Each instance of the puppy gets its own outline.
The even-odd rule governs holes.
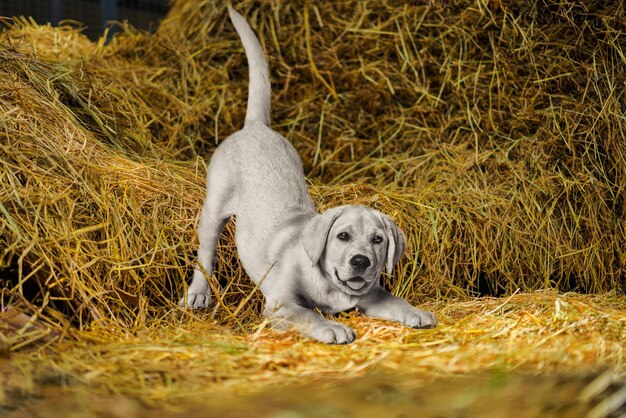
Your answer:
[[[398,321],[413,328],[433,328],[437,323],[434,314],[414,308],[404,300],[392,295],[380,286],[380,276],[385,264],[389,274],[405,250],[405,236],[388,216],[365,206],[340,206],[318,214],[306,186],[301,161],[292,145],[283,137],[270,128],[270,86],[268,68],[261,46],[245,19],[229,6],[229,15],[244,46],[249,66],[249,92],[246,117],[243,129],[231,135],[217,148],[208,167],[207,192],[199,224],[198,264],[186,297],[181,303],[193,308],[204,308],[210,306],[211,294],[207,279],[211,276],[216,257],[216,246],[221,233],[231,216],[236,215],[236,240],[239,257],[247,274],[259,287],[266,299],[265,313],[276,327],[293,327],[299,332],[321,342],[339,344],[350,343],[356,338],[353,330],[343,324],[326,319],[315,310],[330,314],[356,307],[366,315]]]

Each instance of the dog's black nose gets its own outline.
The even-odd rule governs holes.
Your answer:
[[[363,255],[355,255],[350,259],[350,263],[352,267],[360,271],[362,271],[368,268],[371,264],[371,262],[369,258]]]

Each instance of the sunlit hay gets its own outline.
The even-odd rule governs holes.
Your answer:
[[[475,298],[463,301],[429,302],[423,306],[437,312],[441,325],[432,330],[413,330],[388,321],[366,318],[354,312],[337,318],[356,330],[357,340],[348,346],[335,346],[317,343],[293,332],[272,331],[262,325],[244,336],[227,327],[219,328],[200,318],[187,317],[179,321],[175,316],[164,317],[133,333],[125,332],[118,327],[99,327],[74,333],[75,339],[52,346],[49,350],[15,355],[12,362],[16,370],[0,387],[1,406],[19,405],[22,397],[43,397],[45,388],[56,385],[64,387],[64,396],[123,394],[152,406],[183,411],[196,405],[211,407],[242,404],[241,396],[275,390],[289,390],[294,385],[311,384],[320,388],[329,383],[342,386],[342,396],[349,393],[355,379],[373,372],[391,377],[390,388],[396,387],[406,379],[421,387],[438,378],[493,373],[503,376],[540,375],[548,382],[550,377],[562,373],[576,374],[568,381],[572,383],[586,374],[609,370],[619,382],[626,371],[623,342],[626,337],[624,296],[613,294],[589,295],[537,292],[529,294],[516,293],[506,298]],[[563,386],[550,388],[554,397],[562,394]],[[584,394],[579,389],[571,394],[570,400],[574,401]],[[310,388],[300,390],[300,397],[313,396]],[[441,397],[450,393],[442,390]],[[555,401],[561,407],[564,401]]]

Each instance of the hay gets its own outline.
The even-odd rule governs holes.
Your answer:
[[[438,312],[441,325],[434,330],[412,330],[387,321],[369,319],[353,313],[339,319],[355,328],[358,339],[348,346],[330,346],[317,343],[294,333],[270,331],[261,325],[255,332],[241,336],[226,329],[216,330],[201,317],[176,321],[170,318],[133,334],[110,328],[98,328],[78,333],[75,340],[58,345],[49,353],[15,357],[12,364],[20,372],[4,385],[5,399],[10,407],[16,407],[32,398],[45,397],[42,391],[51,386],[64,388],[69,395],[82,399],[87,391],[92,394],[123,394],[151,406],[182,411],[200,404],[206,408],[242,406],[239,397],[257,394],[276,387],[286,390],[294,384],[308,384],[308,389],[295,397],[305,399],[321,380],[337,384],[375,373],[392,378],[390,387],[396,387],[405,380],[420,388],[443,376],[475,375],[485,370],[506,374],[551,376],[569,372],[581,375],[612,369],[616,380],[624,376],[624,339],[626,335],[626,315],[623,296],[608,295],[588,296],[538,292],[531,294],[515,294],[506,299],[485,298],[468,301],[431,302],[425,306]],[[580,392],[574,392],[569,399],[574,402]],[[341,391],[351,393],[348,386]]]
[[[142,33],[126,26],[110,45],[89,42],[76,28],[39,26],[19,19],[0,35],[0,281],[2,285],[2,352],[40,348],[23,358],[30,365],[39,354],[89,386],[92,382],[157,403],[173,398],[182,385],[193,395],[205,390],[208,382],[228,380],[234,388],[252,376],[272,382],[285,378],[283,363],[294,380],[316,364],[333,375],[352,376],[379,364],[404,365],[403,355],[420,363],[415,372],[464,373],[482,368],[527,366],[539,372],[592,364],[610,364],[623,372],[623,311],[625,283],[626,121],[624,114],[626,68],[623,3],[591,0],[547,3],[465,1],[455,5],[382,2],[243,2],[238,6],[259,35],[272,67],[274,127],[288,138],[301,154],[314,198],[321,209],[344,203],[365,203],[390,214],[407,234],[409,251],[392,278],[385,277],[385,285],[396,294],[431,307],[449,322],[432,334],[417,333],[354,316],[346,318],[365,338],[347,351],[314,345],[290,334],[267,334],[259,314],[262,300],[257,292],[247,304],[241,301],[253,289],[237,260],[231,224],[221,244],[214,285],[218,302],[207,315],[182,311],[175,306],[194,263],[196,221],[204,195],[205,161],[219,142],[243,124],[248,81],[244,52],[219,3],[180,0],[155,34]],[[495,308],[505,300],[473,300],[472,295],[512,296],[519,290],[595,292],[606,296],[570,296],[603,320],[553,324],[552,298],[533,293],[504,322],[494,321]],[[188,379],[177,373],[170,388],[156,385],[186,362],[200,370]],[[481,307],[471,321],[456,325],[446,310],[456,306],[465,318],[474,306]],[[244,345],[259,355],[228,360],[220,354]],[[144,353],[164,352],[164,374]],[[546,339],[535,351],[515,353],[508,340],[531,347]],[[111,366],[131,363],[130,376]],[[439,347],[462,347],[430,356]],[[134,391],[131,381],[148,382]],[[571,357],[558,344],[570,344]],[[290,358],[276,361],[281,350]]]

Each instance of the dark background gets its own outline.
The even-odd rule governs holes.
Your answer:
[[[158,27],[158,21],[167,13],[169,6],[169,0],[0,0],[0,16],[10,18],[16,16],[32,17],[34,21],[40,24],[50,23],[55,26],[64,20],[72,20],[82,23],[85,27],[84,32],[90,39],[95,40],[100,36],[106,26],[111,26],[110,21],[128,21],[135,27],[153,31]],[[115,33],[115,27],[111,27],[111,31]]]

